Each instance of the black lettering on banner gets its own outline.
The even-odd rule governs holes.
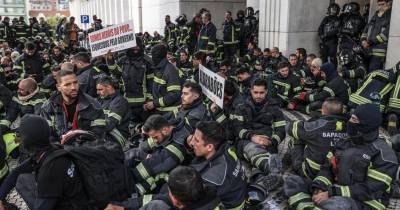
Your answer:
[[[216,75],[215,77],[211,77],[202,71],[199,71],[199,82],[204,86],[211,92],[219,98],[221,99],[223,98],[223,94],[222,89],[223,84],[218,81]]]
[[[118,44],[120,44],[128,42],[134,40],[135,36],[134,38],[134,34],[126,34],[128,35],[124,35],[118,38]]]
[[[95,44],[91,46],[91,50],[94,51],[100,50],[106,48],[110,46],[110,44],[109,40],[105,40],[107,41],[103,41]]]

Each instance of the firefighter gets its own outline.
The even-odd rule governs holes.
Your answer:
[[[379,9],[373,16],[367,25],[364,30],[361,38],[362,42],[362,47],[370,52],[369,63],[368,68],[368,72],[371,72],[375,70],[382,69],[386,58],[386,53],[389,34],[391,14],[391,9],[388,0],[377,0]]]
[[[202,14],[202,22],[203,24],[201,29],[199,35],[196,47],[196,51],[199,51],[204,52],[209,56],[213,56],[215,52],[216,48],[216,34],[217,30],[215,26],[211,21],[211,14],[208,12],[206,12]]]

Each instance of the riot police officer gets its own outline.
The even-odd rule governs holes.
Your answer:
[[[341,23],[340,33],[341,39],[339,44],[341,49],[345,48],[352,49],[357,42],[358,42],[363,29],[364,25],[363,19],[360,13],[360,5],[355,2],[351,2],[345,6],[344,9],[343,15],[341,15]]]

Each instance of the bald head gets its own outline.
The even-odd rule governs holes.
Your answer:
[[[35,80],[31,78],[27,78],[22,80],[21,80],[19,84],[18,85],[18,95],[23,97],[31,94],[37,89],[37,84]]]
[[[322,106],[321,114],[325,116],[326,115],[339,115],[343,114],[343,103],[337,99],[333,98],[329,98],[325,100]]]

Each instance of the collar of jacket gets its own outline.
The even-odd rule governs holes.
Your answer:
[[[94,66],[91,64],[87,66],[82,69],[78,70],[77,69],[76,75],[80,75],[81,74],[87,70],[92,68]]]
[[[18,98],[21,102],[25,102],[34,97],[39,91],[39,85],[32,93],[26,96],[19,96],[18,94]]]
[[[119,93],[117,90],[112,94],[103,98],[100,99],[103,101],[110,100],[115,98],[115,97],[119,95]]]
[[[321,116],[321,119],[332,120],[338,120],[346,122],[349,120],[349,116],[342,114],[344,115],[331,115]]]
[[[203,96],[201,96],[194,101],[193,102],[189,107],[185,109],[182,107],[183,112],[184,111],[191,110],[197,107],[203,103]]]
[[[87,98],[87,97],[84,93],[79,90],[78,94],[77,105],[77,110],[83,110],[89,107],[90,103]],[[62,106],[63,102],[63,98],[61,93],[59,92],[58,92],[53,96],[52,96],[50,100],[54,102],[56,104],[60,106]]]
[[[217,195],[216,194],[215,188],[209,187],[204,187],[206,188],[205,191],[206,191],[203,198],[195,203],[187,206],[182,209],[183,210],[206,210],[213,209],[218,205],[220,201]]]

